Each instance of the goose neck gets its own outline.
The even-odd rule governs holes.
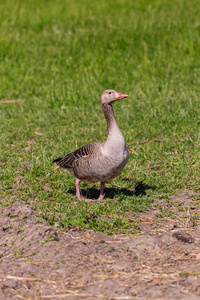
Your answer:
[[[110,104],[104,103],[106,104],[102,104],[102,108],[107,124],[107,129],[108,135],[111,134],[112,131],[116,129],[120,129],[119,128],[117,124],[113,109],[112,105]]]

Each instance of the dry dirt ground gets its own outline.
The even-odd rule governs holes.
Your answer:
[[[134,235],[121,235],[109,236],[93,231],[83,231],[78,228],[67,230],[60,229],[56,226],[49,226],[36,215],[32,208],[17,201],[9,207],[2,209],[0,219],[0,299],[123,299],[200,299],[200,227],[194,217],[200,215],[200,209],[193,197],[194,192],[185,190],[169,199],[177,204],[170,207],[169,201],[156,199],[154,207],[147,213],[137,214],[140,234]],[[170,209],[174,210],[173,218],[166,215]]]

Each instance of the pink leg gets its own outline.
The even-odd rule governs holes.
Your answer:
[[[80,187],[80,180],[78,179],[76,179],[76,184],[75,182],[76,188],[76,195],[77,197],[81,202],[82,198],[81,200]],[[87,202],[95,202],[95,200],[89,199],[83,199]]]
[[[76,179],[76,195],[79,200],[81,200],[80,187],[80,180],[78,179]]]
[[[100,195],[99,199],[102,200],[103,200],[103,194],[105,186],[105,183],[103,182],[101,182],[101,188]]]

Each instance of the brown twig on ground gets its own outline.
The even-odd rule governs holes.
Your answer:
[[[8,279],[12,279],[24,281],[41,281],[46,282],[52,284],[52,283],[56,283],[56,281],[47,280],[40,278],[32,278],[20,277],[8,275],[5,277]]]
[[[61,298],[65,298],[74,296],[79,297],[84,297],[84,298],[88,297],[92,297],[94,295],[83,293],[85,294],[78,294],[78,292],[74,292],[69,290],[69,293],[62,294],[48,295],[40,296],[39,299],[50,299]],[[117,300],[125,300],[132,299],[132,296],[113,296],[115,297],[110,297],[110,299]],[[105,299],[105,295],[101,294],[97,295],[96,293],[95,298],[100,298]]]
[[[182,137],[184,138],[179,138],[175,139],[177,138],[171,139],[167,139],[161,138],[149,140],[145,140],[140,142],[131,142],[127,143],[127,145],[136,144],[144,144],[148,143],[149,144],[155,142],[171,141],[182,141],[190,139],[187,137]]]
[[[21,103],[25,101],[23,100],[18,99],[16,100],[1,100],[0,103],[6,104],[13,103]]]

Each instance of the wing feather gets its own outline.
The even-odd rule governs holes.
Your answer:
[[[73,168],[75,163],[79,160],[89,157],[93,152],[96,147],[101,143],[95,142],[93,143],[87,144],[73,152],[68,154],[62,158],[58,159],[56,159],[52,162],[56,162],[60,167],[67,168]]]

